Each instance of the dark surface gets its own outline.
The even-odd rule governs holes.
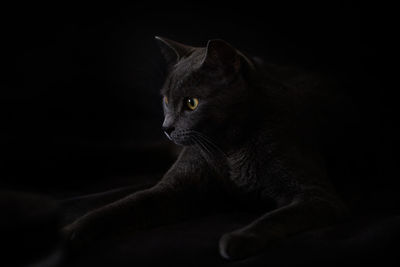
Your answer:
[[[126,231],[118,235],[107,235],[79,250],[70,247],[60,236],[56,228],[66,224],[88,211],[136,191],[151,186],[157,179],[147,177],[146,181],[95,194],[81,195],[57,201],[33,195],[2,192],[2,196],[7,197],[6,201],[2,198],[0,202],[3,211],[12,208],[8,214],[8,219],[1,229],[3,245],[7,246],[1,263],[7,266],[23,266],[27,263],[36,263],[40,266],[46,266],[43,259],[49,258],[50,266],[157,266],[161,264],[193,266],[250,266],[254,265],[285,266],[289,265],[330,266],[353,264],[376,264],[388,266],[398,266],[399,260],[397,253],[400,236],[400,216],[399,212],[358,214],[349,218],[339,224],[299,234],[274,244],[259,255],[240,261],[226,261],[221,258],[218,251],[218,241],[223,233],[239,228],[258,216],[257,213],[244,210],[218,212],[178,223],[135,232]],[[114,177],[122,183],[125,179]],[[56,252],[57,257],[48,257]],[[9,214],[20,214],[17,218]]]
[[[395,155],[396,97],[397,85],[391,83],[392,39],[390,8],[377,5],[367,6],[345,1],[337,1],[330,3],[268,3],[262,7],[248,3],[213,4],[193,2],[180,6],[169,3],[118,5],[7,4],[2,9],[1,23],[2,41],[2,77],[0,81],[0,188],[50,196],[55,201],[132,185],[118,194],[154,183],[173,161],[170,147],[165,147],[160,127],[162,120],[159,90],[163,80],[163,62],[153,37],[159,35],[193,45],[204,46],[209,38],[222,38],[242,50],[267,60],[298,65],[326,73],[345,84],[344,89],[354,100],[360,118],[348,132],[348,139],[339,144],[330,164],[338,186],[355,209],[355,215],[343,226],[302,235],[268,251],[260,257],[231,265],[266,262],[272,265],[302,262],[327,264],[333,262],[387,260],[398,239],[399,198]],[[221,234],[247,222],[252,215],[238,212],[231,214],[218,214],[196,220],[133,234],[122,239],[104,241],[91,248],[83,255],[71,258],[71,264],[80,265],[110,262],[132,265],[136,263],[199,263],[229,264],[218,257],[217,242]],[[76,202],[63,202],[60,208],[60,219],[69,220],[100,204],[117,198],[117,193],[100,198],[86,198]],[[2,210],[10,209],[22,215],[30,201],[17,195],[2,198]],[[30,230],[22,229],[3,212],[1,217],[8,225],[1,230],[17,236],[29,235]],[[43,228],[52,230],[36,242],[52,242],[57,232],[43,223]],[[27,255],[33,251],[15,249],[14,254]],[[11,203],[20,203],[21,210]]]
[[[233,262],[226,261],[221,258],[218,251],[218,241],[222,234],[242,227],[257,217],[257,213],[240,210],[238,211],[223,211],[179,223],[136,232],[126,232],[122,235],[114,236],[108,236],[102,240],[94,242],[83,250],[78,251],[70,250],[66,259],[66,266],[106,266],[113,265],[118,266],[147,265],[154,266],[164,263],[170,265],[203,266],[222,266],[226,265],[239,266],[259,265],[280,266],[300,264],[312,265],[361,264],[378,264],[395,265],[399,263],[397,251],[400,234],[400,214],[395,212],[362,214],[348,218],[342,223],[296,235],[276,244],[272,244],[260,255],[244,260]],[[100,195],[93,195],[72,199],[62,202],[62,207],[64,211],[64,223],[69,222],[86,211],[118,198],[136,190],[146,188],[152,184],[121,188],[117,191],[107,192]]]
[[[92,243],[82,250],[77,251],[73,249],[67,250],[65,261],[67,266],[130,266],[134,265],[145,266],[156,266],[162,263],[170,265],[203,266],[222,266],[227,265],[238,266],[261,265],[266,263],[270,266],[301,265],[325,265],[371,263],[395,265],[399,263],[397,251],[400,234],[400,216],[399,212],[361,214],[353,216],[338,224],[296,235],[276,244],[272,244],[261,254],[245,260],[231,262],[221,259],[218,250],[218,241],[222,234],[244,226],[260,214],[244,210],[232,211],[219,212],[182,222],[137,232],[125,232],[119,235],[107,236],[103,239]],[[65,200],[60,203],[63,213],[62,224],[66,224],[91,209],[98,207],[132,192],[152,186],[150,181],[146,184],[142,183],[97,194],[87,195]]]

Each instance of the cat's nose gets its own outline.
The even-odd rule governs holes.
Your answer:
[[[172,126],[167,127],[163,126],[162,129],[167,136],[169,138],[170,138],[170,134],[174,131],[174,127]]]

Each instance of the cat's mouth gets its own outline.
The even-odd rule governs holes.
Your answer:
[[[170,134],[166,133],[165,133],[168,139],[178,145],[185,146],[190,146],[195,144],[195,141],[192,134],[191,135],[191,131],[183,130],[181,131],[175,131]]]

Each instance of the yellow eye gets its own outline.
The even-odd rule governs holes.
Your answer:
[[[163,99],[166,105],[167,103],[168,105],[168,99],[165,95]]]
[[[199,102],[198,98],[188,98],[186,101],[186,103],[189,109],[191,110],[195,110],[197,107],[199,103]]]

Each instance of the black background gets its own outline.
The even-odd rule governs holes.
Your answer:
[[[274,62],[293,63],[312,69],[327,72],[344,80],[349,95],[353,96],[362,116],[362,121],[356,135],[360,152],[353,160],[362,171],[357,180],[370,185],[372,195],[378,190],[383,204],[396,200],[394,147],[394,87],[387,84],[389,74],[388,57],[389,31],[385,8],[381,6],[364,6],[348,1],[337,1],[316,3],[270,2],[255,4],[248,1],[222,4],[199,2],[190,2],[180,5],[166,1],[159,3],[149,1],[145,4],[116,5],[112,4],[13,4],[3,7],[1,13],[2,72],[0,98],[0,116],[1,174],[2,184],[9,188],[42,192],[81,186],[114,176],[130,176],[154,168],[151,156],[143,157],[138,154],[138,146],[155,142],[163,138],[160,127],[162,120],[159,91],[163,78],[162,59],[153,37],[158,35],[196,46],[204,46],[209,38],[222,38],[241,50]]]

